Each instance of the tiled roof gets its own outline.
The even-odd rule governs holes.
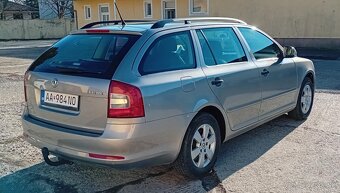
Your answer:
[[[4,10],[7,11],[31,11],[35,12],[36,11],[40,11],[36,8],[30,7],[31,6],[24,5],[17,3],[9,1],[8,1],[7,5]]]

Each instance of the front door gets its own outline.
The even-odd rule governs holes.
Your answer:
[[[162,2],[163,15],[163,19],[169,19],[176,18],[176,7],[175,0],[166,0]]]
[[[99,5],[99,13],[100,21],[108,21],[110,20],[109,5],[107,4],[102,4],[104,5]]]
[[[298,87],[297,82],[297,74],[294,61],[290,58],[283,58],[283,53],[277,44],[261,32],[250,28],[243,27],[239,29],[248,44],[250,49],[254,56],[256,64],[259,67],[262,85],[262,101],[260,115],[259,119],[264,119],[269,118],[295,105],[296,91]]]
[[[257,122],[261,103],[261,81],[258,69],[254,62],[250,61],[245,52],[233,28],[229,27],[223,28],[211,28],[199,30],[197,32],[198,37],[201,47],[203,57],[202,59],[205,64],[202,68],[208,79],[208,83],[223,107],[227,114],[230,126],[232,130],[236,130],[241,129]]]

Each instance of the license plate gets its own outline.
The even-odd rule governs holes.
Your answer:
[[[78,110],[79,105],[79,96],[75,95],[61,93],[46,91],[42,90],[41,93],[41,101],[43,105],[45,105],[63,108],[73,110]]]

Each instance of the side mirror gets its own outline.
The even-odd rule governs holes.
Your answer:
[[[297,51],[294,47],[290,46],[285,46],[284,49],[284,57],[287,58],[292,58],[297,57]]]

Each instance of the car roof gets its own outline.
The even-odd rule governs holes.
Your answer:
[[[141,32],[141,33],[149,29],[150,29],[153,24],[151,23],[149,24],[136,24],[118,25],[112,25],[104,26],[93,28],[94,29],[106,29],[114,31],[124,31],[137,32]]]
[[[188,27],[197,26],[220,25],[237,25],[248,26],[244,21],[232,18],[212,17],[205,17],[203,18],[190,18],[168,19],[155,21],[147,20],[130,20],[124,21],[124,23],[120,20],[110,21],[94,22],[86,25],[82,27],[79,33],[86,31],[92,31],[109,30],[112,32],[127,33],[131,33],[142,34],[151,29],[156,30],[160,30],[166,28],[166,29],[173,28]],[[100,24],[102,26],[96,26]]]

